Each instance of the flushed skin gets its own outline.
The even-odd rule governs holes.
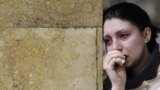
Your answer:
[[[139,73],[141,69],[139,68],[143,68],[147,59],[150,55],[150,54],[147,48],[147,44],[145,43],[149,42],[149,41],[151,37],[151,30],[147,26],[143,32],[140,32],[139,28],[137,26],[130,22],[129,21],[118,18],[110,18],[112,19],[107,19],[104,23],[104,39],[107,51],[108,52],[104,59],[104,62],[103,67],[107,73],[111,81],[112,85],[112,90],[123,90],[125,89],[126,79],[126,68],[132,68],[133,71],[137,73]],[[125,61],[124,65],[120,62]]]

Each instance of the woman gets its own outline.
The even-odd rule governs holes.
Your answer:
[[[147,13],[138,6],[134,4],[125,2],[123,2],[118,4],[111,7],[104,11],[103,23],[104,35],[104,40],[107,53],[104,58],[104,60],[103,67],[109,77],[104,80],[104,90],[119,90],[134,89],[134,90],[140,87],[146,80],[150,80],[154,79],[157,75],[157,71],[160,60],[159,45],[157,44],[155,38],[156,40],[157,35],[156,33],[158,29],[153,26]]]

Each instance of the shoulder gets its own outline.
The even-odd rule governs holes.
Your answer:
[[[150,80],[143,81],[143,82],[140,87],[139,87],[136,89],[133,90],[160,90],[160,64],[157,71],[157,75],[154,79]]]

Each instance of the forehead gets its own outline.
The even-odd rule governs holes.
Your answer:
[[[107,19],[104,24],[104,34],[116,33],[117,31],[122,30],[128,30],[137,29],[137,27],[133,24],[130,22],[129,21],[116,18],[111,18],[113,19]]]

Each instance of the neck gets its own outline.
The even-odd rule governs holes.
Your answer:
[[[148,49],[147,50],[147,45],[146,48],[144,50],[142,57],[140,58],[141,60],[140,59],[138,63],[137,61],[135,68],[134,66],[133,71],[136,75],[142,72],[144,69],[148,59],[149,59],[150,55],[151,55]]]

